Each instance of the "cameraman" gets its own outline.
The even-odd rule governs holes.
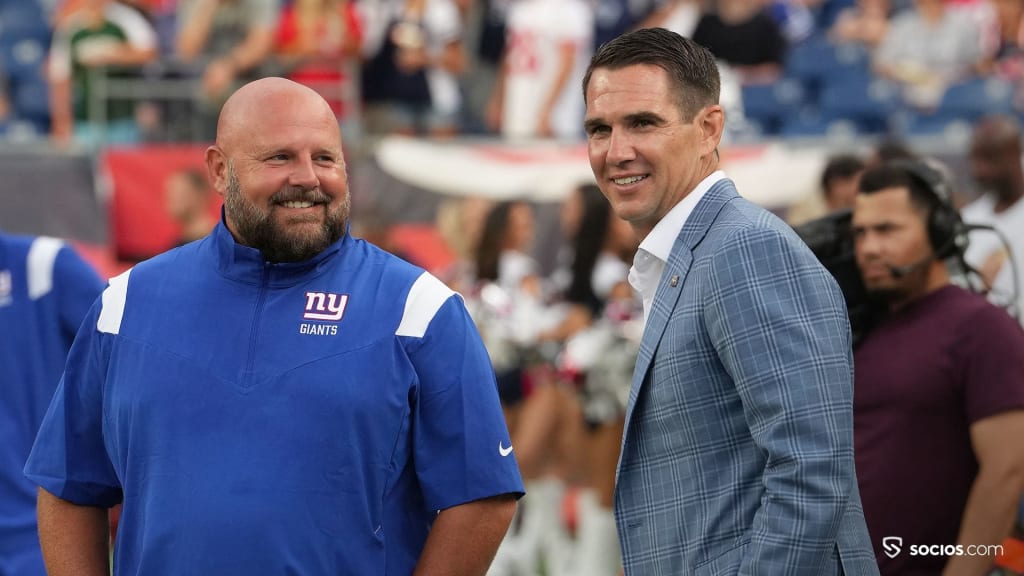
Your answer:
[[[1010,532],[1024,484],[1024,362],[1024,331],[1007,313],[981,297],[951,284],[944,259],[962,254],[964,227],[949,200],[948,188],[940,172],[920,161],[895,161],[866,170],[860,181],[852,222],[856,260],[866,291],[888,312],[855,350],[855,452],[859,482],[867,523],[883,575],[982,575],[990,571],[992,556],[911,555],[911,545],[997,545]],[[902,553],[882,548],[882,540],[888,537],[902,538]]]

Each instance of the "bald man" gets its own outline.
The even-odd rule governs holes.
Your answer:
[[[460,298],[433,276],[348,234],[349,195],[339,130],[330,106],[315,92],[286,80],[270,77],[241,87],[223,106],[215,140],[205,156],[211,182],[224,199],[223,219],[208,237],[142,263],[114,279],[85,321],[25,469],[40,488],[37,511],[44,558],[51,576],[108,576],[107,507],[124,502],[113,560],[115,575],[483,575],[511,520],[522,485],[502,415],[490,362]]]
[[[1014,261],[1008,259],[1010,253],[995,234],[985,231],[976,231],[970,234],[970,243],[965,255],[967,262],[979,271],[991,288],[990,300],[1003,306],[1016,305],[1010,309],[1024,323],[1024,200],[1024,168],[1022,164],[1022,138],[1020,122],[1012,116],[993,115],[980,119],[975,127],[969,149],[969,161],[971,174],[981,193],[981,197],[963,208],[962,217],[966,223],[993,226],[1005,236],[1013,253]]]

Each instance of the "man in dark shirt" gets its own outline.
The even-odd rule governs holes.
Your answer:
[[[884,304],[889,313],[855,350],[855,455],[866,520],[882,573],[905,576],[932,575],[980,575],[988,573],[996,547],[1010,531],[1024,483],[1024,359],[1024,331],[1003,310],[950,283],[944,260],[960,248],[957,238],[963,234],[958,215],[949,203],[948,190],[940,173],[923,162],[899,161],[868,169],[862,176],[852,218],[857,262],[867,290]]]

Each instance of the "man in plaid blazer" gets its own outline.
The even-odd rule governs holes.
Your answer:
[[[592,61],[584,85],[589,156],[597,181],[619,217],[629,221],[642,241],[629,280],[644,298],[646,325],[628,404],[615,504],[626,576],[733,575],[874,575],[878,573],[860,502],[853,456],[851,335],[842,294],[832,278],[790,228],[768,212],[742,199],[718,166],[718,147],[724,124],[716,62],[704,48],[664,29],[646,29],[624,35],[601,48]]]

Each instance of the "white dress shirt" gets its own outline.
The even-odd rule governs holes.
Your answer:
[[[628,280],[631,286],[642,296],[644,312],[644,325],[646,326],[657,287],[674,244],[687,220],[698,203],[712,186],[727,176],[723,171],[717,170],[703,180],[662,218],[642,241],[635,256],[633,265],[629,272]]]

